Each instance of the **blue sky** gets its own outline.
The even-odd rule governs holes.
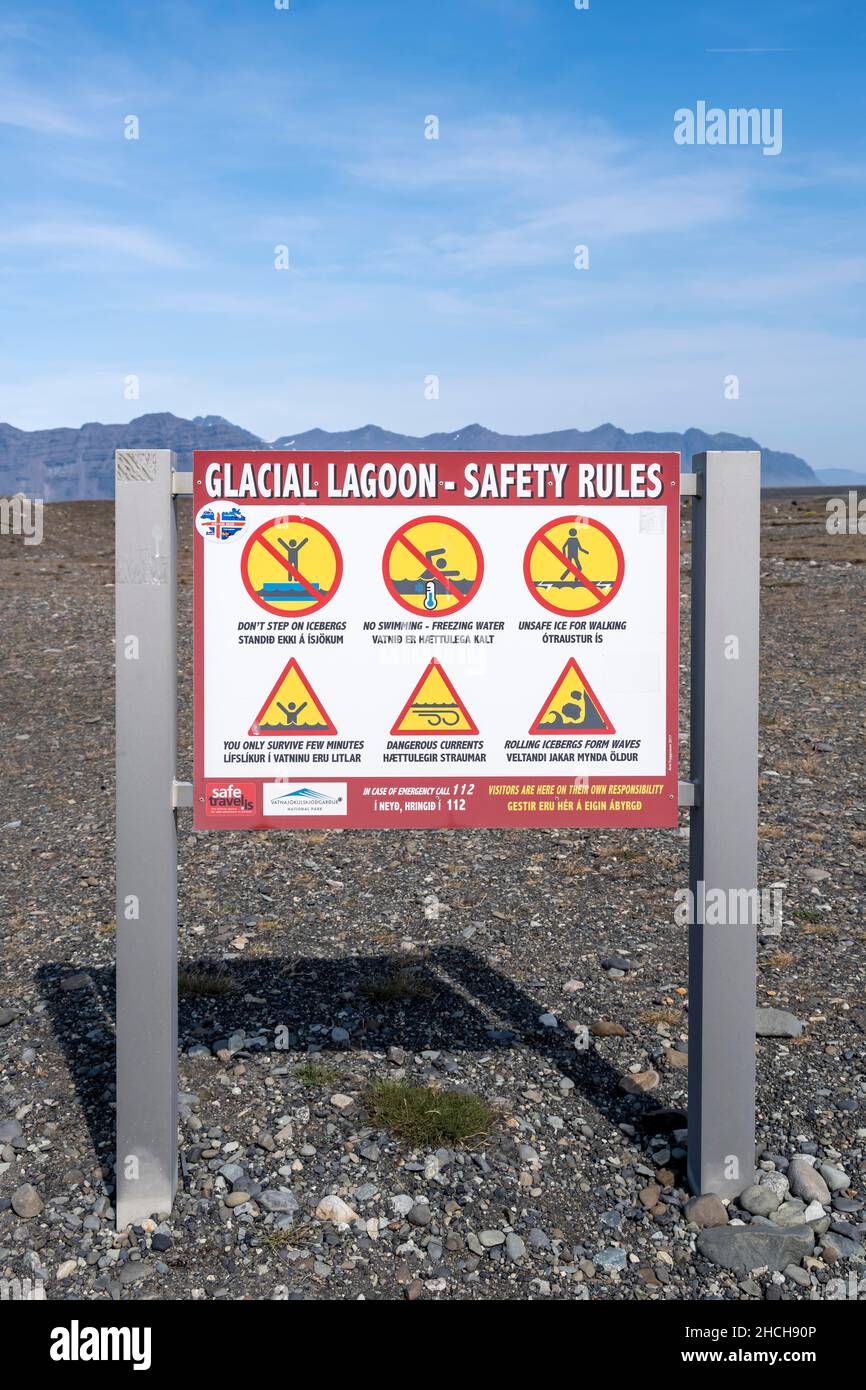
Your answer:
[[[269,438],[314,427],[347,428],[370,421],[417,434],[478,421],[501,431],[529,432],[612,421],[628,429],[729,429],[804,455],[814,466],[863,467],[866,273],[863,69],[866,9],[858,0],[726,0],[591,0],[586,11],[565,0],[291,0],[287,12],[267,0],[9,5],[0,20],[0,138],[4,210],[0,225],[0,418],[24,429],[126,419],[151,411],[223,415]],[[775,159],[753,146],[677,146],[673,112],[702,100],[713,106],[782,108],[783,150]],[[575,245],[589,246],[589,270],[574,269]],[[290,269],[274,269],[275,246],[288,245]],[[124,118],[138,117],[140,139],[124,139]],[[739,399],[725,399],[725,377],[739,376]],[[439,140],[423,138],[427,116],[439,118]],[[439,376],[439,399],[425,397],[425,377]],[[139,399],[123,395],[128,376],[140,380]]]

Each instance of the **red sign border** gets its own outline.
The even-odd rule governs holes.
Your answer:
[[[291,459],[318,467],[376,462],[438,462],[444,479],[461,477],[466,463],[536,462],[542,459],[589,464],[662,465],[664,487],[658,499],[577,498],[574,505],[604,508],[625,505],[665,509],[669,521],[666,530],[666,754],[664,771],[638,780],[663,783],[663,792],[649,803],[637,822],[629,810],[586,811],[572,817],[537,810],[508,812],[500,800],[490,799],[489,786],[503,783],[504,777],[475,777],[474,782],[483,801],[471,818],[453,810],[444,816],[436,810],[388,820],[375,810],[372,792],[390,779],[386,777],[317,777],[318,782],[348,783],[348,815],[291,821],[259,813],[254,821],[226,816],[217,825],[206,816],[204,764],[204,537],[194,534],[194,784],[193,825],[195,829],[400,829],[406,831],[447,828],[538,829],[547,825],[577,828],[670,828],[678,825],[678,761],[680,554],[680,454],[670,451],[583,452],[527,451],[361,451],[321,450],[287,455]],[[193,517],[209,498],[204,491],[204,470],[209,464],[228,462],[252,463],[286,461],[286,450],[206,450],[193,453]],[[456,779],[419,774],[391,779],[411,785],[420,781],[448,796]],[[450,506],[510,506],[504,498],[469,500],[458,492],[442,499]],[[629,777],[626,771],[621,779],[587,777],[586,795],[608,796],[609,783]],[[571,500],[544,496],[521,500],[522,506],[552,509]],[[314,505],[365,505],[365,498],[322,499]],[[236,499],[244,507],[279,505],[279,499],[263,498]],[[380,506],[407,506],[406,498],[382,498]],[[525,783],[541,779],[517,775]],[[276,778],[258,778],[260,785]]]

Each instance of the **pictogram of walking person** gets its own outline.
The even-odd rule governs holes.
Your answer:
[[[570,562],[582,574],[582,568],[579,557],[581,553],[588,556],[590,552],[580,544],[576,528],[570,528],[568,537],[562,547],[562,552],[566,560]],[[567,568],[560,577],[560,581],[567,579],[573,572]]]

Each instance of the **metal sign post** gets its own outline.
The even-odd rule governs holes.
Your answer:
[[[692,1190],[734,1197],[752,1182],[754,1167],[756,938],[760,488],[759,452],[711,452],[694,457],[696,492],[692,505],[691,769],[699,793],[690,814],[689,1034],[688,1171]]]
[[[117,1229],[172,1208],[177,1181],[177,833],[171,794],[176,771],[176,521],[172,481],[175,455],[167,449],[116,453],[116,896],[117,943],[116,1018],[117,1064]]]
[[[679,783],[679,805],[692,807],[690,828],[689,1025],[689,1182],[694,1191],[734,1196],[752,1181],[754,1159],[755,1024],[755,928],[757,920],[757,768],[760,455],[756,452],[698,454],[693,475],[683,474],[681,493],[693,498],[692,601],[692,781]],[[177,834],[175,807],[193,805],[193,786],[176,782],[176,494],[193,492],[191,473],[176,473],[170,450],[117,451],[116,464],[117,976],[117,1229],[172,1208],[177,1182]],[[703,908],[720,896],[727,907],[720,922]]]

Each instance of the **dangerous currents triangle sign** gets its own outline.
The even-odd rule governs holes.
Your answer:
[[[295,658],[291,658],[281,674],[249,730],[250,737],[262,737],[334,735],[337,731]]]
[[[571,658],[567,663],[530,729],[530,734],[542,734],[550,732],[579,734],[600,733],[612,734],[616,732],[601,704],[575,660]]]
[[[407,734],[424,735],[433,737],[452,734],[478,734],[477,726],[440,663],[435,658],[430,661],[391,730],[392,735]]]

